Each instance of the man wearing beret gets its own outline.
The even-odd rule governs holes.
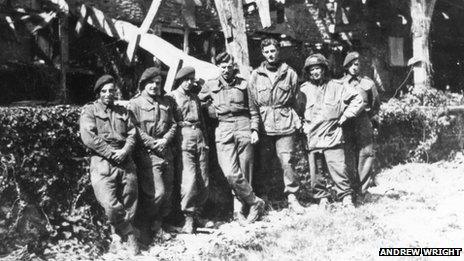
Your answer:
[[[377,89],[374,82],[369,78],[365,76],[360,76],[360,64],[358,52],[349,52],[345,58],[343,65],[345,69],[346,74],[343,79],[344,83],[356,89],[362,97],[365,109],[361,111],[360,115],[351,121],[347,129],[347,151],[351,168],[353,168],[353,172],[356,173],[354,182],[356,192],[360,198],[364,195],[371,183],[371,170],[373,165],[375,153],[374,150],[374,129],[372,123],[372,119],[378,113],[380,105],[380,101]]]
[[[142,92],[129,101],[129,107],[134,119],[135,124],[138,130],[141,141],[137,148],[135,155],[138,170],[140,193],[140,206],[138,214],[144,224],[149,223],[152,232],[159,236],[168,235],[162,231],[161,227],[163,219],[171,212],[171,197],[173,189],[173,157],[171,145],[176,133],[177,124],[174,119],[174,105],[169,98],[164,96],[163,83],[163,74],[158,67],[150,67],[145,70],[141,76],[139,82],[139,90]]]
[[[362,98],[355,89],[344,85],[342,81],[338,80],[331,80],[328,76],[328,63],[325,57],[321,54],[313,54],[306,59],[304,69],[304,73],[307,77],[302,85],[300,89],[301,95],[300,100],[304,109],[304,122],[303,129],[307,136],[307,145],[309,153],[309,160],[311,179],[311,185],[315,196],[325,203],[330,195],[330,192],[325,184],[321,184],[320,173],[316,173],[316,153],[320,152],[323,154],[330,176],[334,183],[338,201],[343,199],[343,204],[347,206],[353,206],[353,200],[352,196],[353,192],[350,175],[346,166],[345,158],[343,126],[347,120],[355,117],[360,113],[363,108]]]
[[[174,90],[169,95],[174,99],[176,104],[175,115],[179,128],[178,139],[178,144],[181,150],[180,164],[181,172],[181,210],[185,216],[185,224],[183,228],[183,232],[191,234],[196,232],[197,220],[197,216],[207,199],[208,195],[209,180],[208,159],[209,148],[206,141],[205,124],[201,111],[200,102],[197,95],[198,91],[195,80],[195,70],[191,67],[182,67],[175,76]]]
[[[259,124],[257,129],[252,129],[251,143],[257,142],[259,136],[260,143],[258,147],[259,161],[259,169],[257,177],[255,180],[255,190],[263,194],[267,193],[270,171],[267,167],[275,151],[277,155],[283,172],[284,187],[284,192],[287,196],[289,207],[298,213],[302,213],[304,209],[298,201],[296,196],[300,188],[300,183],[297,175],[291,162],[295,149],[295,132],[301,128],[301,122],[296,112],[296,97],[298,89],[297,83],[298,77],[294,69],[279,59],[279,43],[274,39],[268,38],[261,41],[261,51],[266,60],[256,69],[252,72],[250,80],[250,86],[251,102],[259,113]]]
[[[126,240],[129,249],[134,255],[139,253],[135,230],[132,223],[136,210],[138,193],[136,169],[131,154],[136,142],[136,131],[128,112],[125,108],[114,104],[116,92],[114,77],[105,74],[97,80],[94,89],[98,99],[84,107],[80,119],[80,133],[82,141],[92,152],[90,160],[90,173],[91,183],[97,200],[104,209],[113,231],[113,245],[117,245],[121,239]]]
[[[234,70],[234,62],[233,57],[229,54],[224,52],[215,57],[216,64],[221,68],[222,74],[216,79],[208,81],[200,93],[200,99],[204,102],[210,102],[210,107],[213,111],[213,117],[218,118],[219,124],[215,131],[215,139],[217,151],[218,162],[232,189],[235,195],[242,204],[241,214],[244,216],[248,213],[247,221],[251,223],[259,219],[262,214],[264,205],[264,201],[256,196],[250,184],[253,176],[253,168],[254,158],[253,147],[251,139],[251,130],[258,131],[259,116],[253,102],[250,102],[250,98],[249,89],[245,80],[237,75],[237,71]],[[253,141],[256,143],[257,139]]]

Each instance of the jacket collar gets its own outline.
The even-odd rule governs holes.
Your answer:
[[[157,102],[158,101],[154,98],[143,92],[142,91],[141,95],[145,100],[151,104],[153,104]]]
[[[286,74],[289,68],[289,65],[284,62],[282,62],[282,63],[278,70],[277,69],[277,73],[276,82],[277,82],[278,78],[279,80],[281,76]],[[257,71],[259,74],[263,74],[267,76],[268,78],[268,71],[265,66],[265,62],[263,61],[259,67],[258,66]]]
[[[95,104],[96,109],[98,112],[102,112],[106,113],[112,110],[114,106],[114,104],[112,104],[106,105],[101,102],[99,98],[98,100],[96,100],[94,104]]]
[[[359,75],[357,76],[353,76],[349,74],[347,74],[343,77],[343,81],[348,82],[346,83],[350,83],[354,81],[360,82],[361,81],[361,77]]]
[[[229,86],[234,86],[241,83],[240,82],[244,79],[237,74],[233,76],[233,79],[230,83],[226,81],[226,79],[221,75],[216,79],[220,82],[219,83],[218,87],[221,88]]]

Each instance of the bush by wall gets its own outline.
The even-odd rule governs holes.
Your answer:
[[[464,127],[463,122],[464,118],[462,114],[452,114],[448,113],[448,106],[455,106],[464,104],[464,97],[459,94],[446,93],[435,89],[425,88],[413,88],[406,94],[397,99],[392,99],[382,105],[379,115],[379,133],[377,141],[378,145],[377,152],[377,160],[380,167],[385,167],[410,161],[423,162],[431,162],[446,159],[451,156],[457,151],[462,150],[462,144],[464,140],[461,129]]]
[[[92,191],[88,186],[89,182],[87,172],[88,166],[85,159],[86,153],[78,135],[78,121],[80,108],[68,106],[58,106],[56,107],[22,108],[0,108],[0,154],[1,158],[0,189],[0,253],[4,253],[14,249],[16,244],[29,246],[39,251],[44,248],[44,244],[66,238],[77,237],[81,240],[99,242],[105,235],[105,230],[102,212],[95,202]]]

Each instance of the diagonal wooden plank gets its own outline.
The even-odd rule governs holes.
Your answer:
[[[162,0],[153,0],[148,11],[146,16],[143,21],[142,24],[139,29],[139,33],[131,40],[129,42],[128,46],[126,50],[126,56],[129,62],[132,62],[135,50],[140,40],[140,35],[148,32],[149,29],[157,13],[162,2]]]
[[[170,68],[170,70],[176,70],[181,59],[184,66],[191,66],[195,68],[197,77],[206,80],[216,78],[220,73],[219,68],[210,63],[198,59],[188,55],[168,42],[156,35],[144,33],[146,34],[141,34],[139,46],[144,49],[160,60]],[[106,17],[103,12],[94,7],[87,7],[87,12],[82,12],[82,6],[80,14],[83,17],[84,21],[90,25],[112,37],[129,42],[138,32],[139,28],[131,23]],[[165,86],[165,88],[170,88],[170,86]]]
[[[261,23],[263,28],[267,28],[267,27],[271,26],[270,8],[269,4],[269,0],[256,0],[256,3],[258,7],[258,12],[260,17]]]

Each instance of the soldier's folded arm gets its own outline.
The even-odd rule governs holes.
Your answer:
[[[129,109],[132,121],[136,129],[136,133],[140,138],[141,141],[145,148],[154,149],[154,148],[156,144],[156,140],[143,130],[140,125],[140,121],[138,120],[139,116],[137,114],[137,110],[135,105],[131,102],[130,102],[128,107]]]
[[[371,115],[371,116],[376,115],[377,115],[380,109],[380,97],[376,86],[374,82],[372,81],[373,84],[371,89],[372,95]]]
[[[199,91],[198,97],[201,103],[202,108],[204,108],[208,106],[210,101],[212,100],[210,89],[207,81],[202,87],[200,93]]]
[[[254,98],[253,93],[251,88],[252,88],[251,84],[248,84],[247,89],[248,100],[248,104],[250,116],[250,127],[252,131],[258,131],[260,118],[259,109],[255,99]]]
[[[345,88],[343,94],[343,101],[347,106],[347,108],[345,109],[341,118],[348,119],[353,118],[357,116],[363,111],[365,106],[361,95],[353,88],[349,86],[345,86]]]
[[[126,155],[129,155],[133,150],[135,146],[137,137],[137,129],[134,124],[133,121],[132,117],[130,116],[130,112],[128,112],[129,116],[128,118],[127,135],[124,147],[122,149]]]
[[[86,146],[101,156],[107,159],[112,159],[113,151],[109,144],[97,135],[97,130],[95,117],[90,106],[85,106],[81,115],[80,120],[80,130],[81,138],[85,146]]]
[[[168,131],[164,134],[163,138],[166,139],[166,143],[170,144],[169,143],[174,139],[177,129],[177,125],[178,126],[177,122],[173,116],[171,119],[171,126]],[[171,105],[172,110],[174,115],[175,115],[175,111],[173,105]]]

